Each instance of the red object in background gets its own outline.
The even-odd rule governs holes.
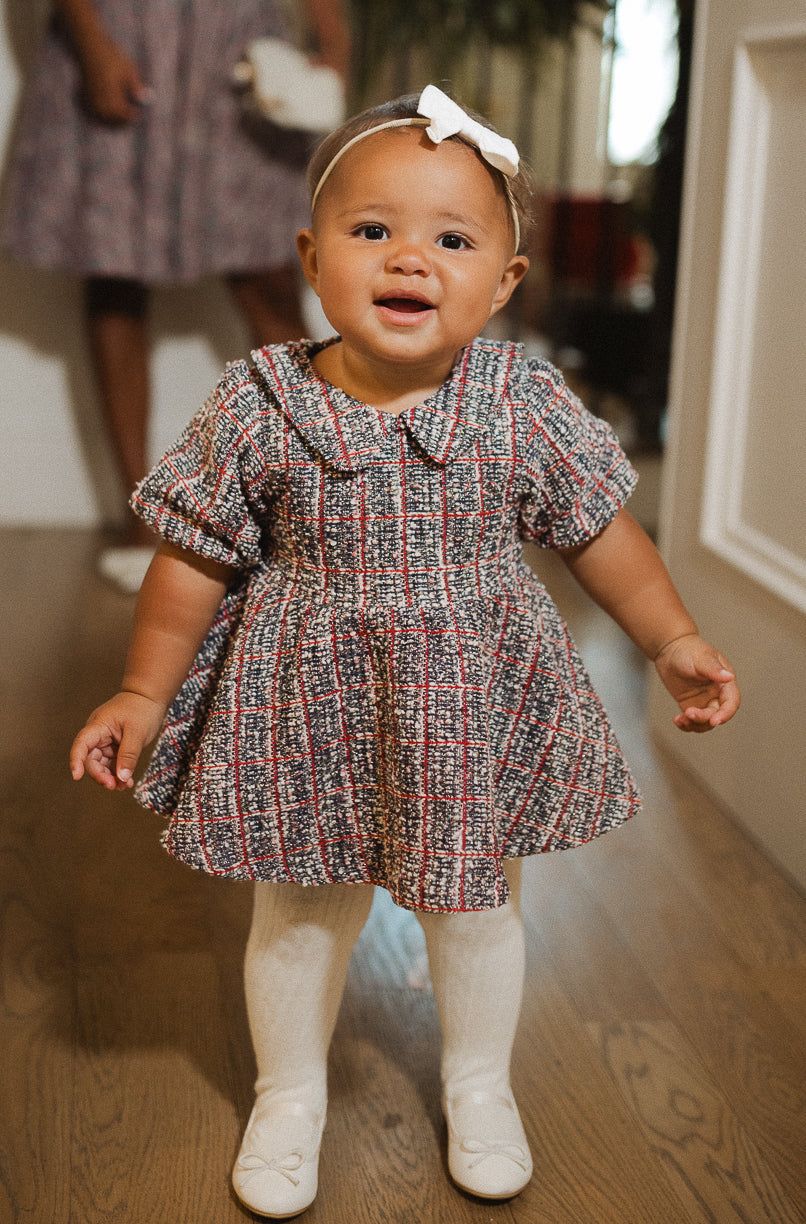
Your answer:
[[[545,193],[536,200],[536,254],[548,268],[551,282],[564,288],[609,294],[628,289],[639,279],[646,279],[649,272],[650,254],[645,240],[629,232],[627,204],[601,195],[581,196]]]

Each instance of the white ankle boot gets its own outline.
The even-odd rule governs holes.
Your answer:
[[[305,1105],[283,1101],[266,1101],[258,1097],[248,1123],[233,1171],[233,1186],[240,1200],[250,1209],[269,1218],[288,1218],[300,1214],[313,1203],[318,1187],[318,1164],[324,1118]]]

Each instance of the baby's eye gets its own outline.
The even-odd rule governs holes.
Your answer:
[[[452,250],[461,250],[469,247],[468,240],[458,233],[449,233],[441,236],[438,240],[438,244],[445,249]]]
[[[375,223],[370,223],[358,227],[355,233],[359,236],[369,241],[381,241],[388,237],[387,232],[383,226]]]

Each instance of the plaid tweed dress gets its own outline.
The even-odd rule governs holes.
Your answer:
[[[385,887],[400,906],[433,912],[496,908],[508,895],[501,859],[577,846],[629,819],[641,802],[604,711],[553,601],[521,558],[524,537],[546,547],[574,546],[600,532],[634,487],[635,475],[608,426],[587,412],[548,363],[523,359],[518,345],[477,340],[464,350],[450,377],[433,397],[395,417],[358,402],[318,377],[311,360],[320,346],[308,341],[266,348],[229,367],[210,399],[132,498],[137,512],[167,541],[236,568],[233,581],[196,661],[171,708],[137,795],[142,804],[170,817],[163,844],[178,859],[215,875],[316,885],[332,882],[370,882]]]

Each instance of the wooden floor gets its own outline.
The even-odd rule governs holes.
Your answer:
[[[643,725],[642,670],[631,649],[591,606],[576,599],[552,568],[552,581],[637,770],[646,798],[646,813],[624,828],[579,851],[529,860],[524,871],[529,974],[513,1077],[536,1160],[535,1180],[519,1198],[503,1205],[478,1202],[453,1189],[447,1178],[438,1088],[438,1031],[417,922],[381,895],[356,950],[332,1054],[331,1107],[322,1157],[320,1196],[305,1218],[312,1224],[713,1224],[806,1221],[806,901],[721,812],[654,754]],[[19,532],[3,534],[3,637],[2,995],[0,999],[0,1224],[234,1224],[249,1218],[229,1190],[229,1171],[250,1105],[253,1071],[239,976],[249,908],[249,886],[211,880],[174,864],[158,845],[159,822],[132,802],[69,781],[66,746],[83,717],[117,682],[132,603],[103,586],[91,569],[98,541],[84,532]]]

